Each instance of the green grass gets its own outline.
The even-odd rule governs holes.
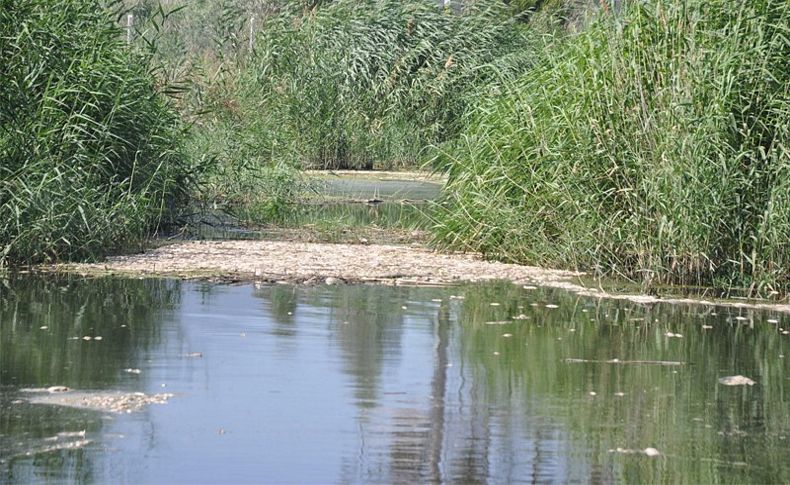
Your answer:
[[[577,34],[550,38],[534,68],[476,107],[461,138],[444,144],[436,161],[451,173],[435,233],[439,246],[481,251],[492,257],[549,266],[576,268],[617,275],[643,282],[745,287],[758,294],[790,288],[790,67],[790,4],[777,0],[742,2],[683,0],[657,0],[627,3],[621,16],[601,15]]]
[[[156,83],[150,51],[129,47],[109,12],[98,3],[75,0],[29,0],[22,2],[3,0],[0,9],[0,160],[0,266],[77,258],[96,258],[110,251],[132,247],[171,219],[188,195],[193,168],[184,155],[184,133],[179,118],[160,91],[167,87]]]

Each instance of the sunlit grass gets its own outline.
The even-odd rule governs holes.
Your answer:
[[[6,2],[0,12],[0,63],[3,73],[0,77],[0,255],[0,265],[94,257],[138,243],[168,220],[183,202],[190,187],[191,166],[183,155],[183,133],[178,117],[158,91],[151,70],[150,53],[127,46],[110,13],[97,3],[71,0],[33,0],[22,2]]]
[[[747,2],[673,0],[628,3],[621,17],[603,14],[579,34],[549,40],[534,68],[478,107],[461,139],[443,145],[439,160],[451,173],[445,192],[445,210],[435,231],[440,246],[483,251],[490,256],[541,265],[577,268],[632,278],[648,285],[665,282],[685,284],[747,287],[762,294],[790,286],[790,143],[790,69],[786,68],[790,53],[790,3],[774,0]]]

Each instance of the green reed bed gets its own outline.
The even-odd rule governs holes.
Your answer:
[[[778,0],[744,2],[683,0],[653,0],[646,2],[626,2],[621,15],[602,13],[579,33],[547,42],[535,68],[478,106],[460,140],[445,144],[437,160],[448,168],[450,175],[435,238],[441,246],[483,251],[489,256],[541,265],[577,268],[624,276],[649,284],[662,282],[745,287],[763,293],[790,288],[790,3]]]
[[[0,1],[0,165],[0,266],[74,258],[90,258],[134,245],[169,220],[186,197],[193,169],[183,155],[184,133],[178,118],[159,91],[151,65],[151,54],[126,45],[125,36],[115,23],[116,17],[102,7],[102,3],[77,0]]]
[[[525,64],[526,29],[511,16],[506,4],[497,0],[481,0],[458,12],[440,10],[434,1],[372,1],[338,0],[310,9],[287,5],[261,22],[254,49],[233,87],[232,96],[220,104],[223,119],[250,141],[240,149],[254,152],[260,163],[285,162],[302,167],[320,168],[413,166],[419,161],[423,147],[452,138],[459,131],[459,116],[469,108],[471,91],[498,75],[488,64],[503,56],[510,56],[509,68]]]

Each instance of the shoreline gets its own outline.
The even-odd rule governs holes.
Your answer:
[[[560,289],[585,297],[625,300],[640,304],[664,303],[701,305],[773,311],[790,314],[790,303],[747,300],[698,299],[683,297],[664,297],[635,293],[614,292],[585,285],[582,280],[590,275],[580,272],[559,270],[482,260],[481,255],[465,253],[440,253],[421,246],[344,244],[262,240],[244,241],[183,241],[161,246],[143,253],[110,257],[104,263],[70,263],[37,267],[42,272],[76,274],[84,276],[160,277],[232,283],[240,282],[309,284],[374,284],[420,286],[450,286],[458,284],[502,280],[516,284]]]

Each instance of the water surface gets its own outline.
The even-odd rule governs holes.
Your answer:
[[[765,312],[687,305],[648,305],[582,298],[558,290],[526,289],[503,283],[447,288],[360,286],[230,286],[174,281],[19,277],[0,281],[0,482],[168,483],[247,482],[352,483],[385,482],[527,482],[584,483],[653,482],[728,483],[789,481],[790,392],[785,354],[790,358],[790,336],[784,333],[785,317]],[[176,394],[167,404],[154,404],[139,412],[123,415],[33,403],[22,390],[56,385],[87,393],[114,391]],[[757,381],[754,386],[726,387],[717,378],[740,373]],[[681,365],[621,364],[610,361],[673,361]],[[652,458],[641,451],[654,447],[661,455]]]

